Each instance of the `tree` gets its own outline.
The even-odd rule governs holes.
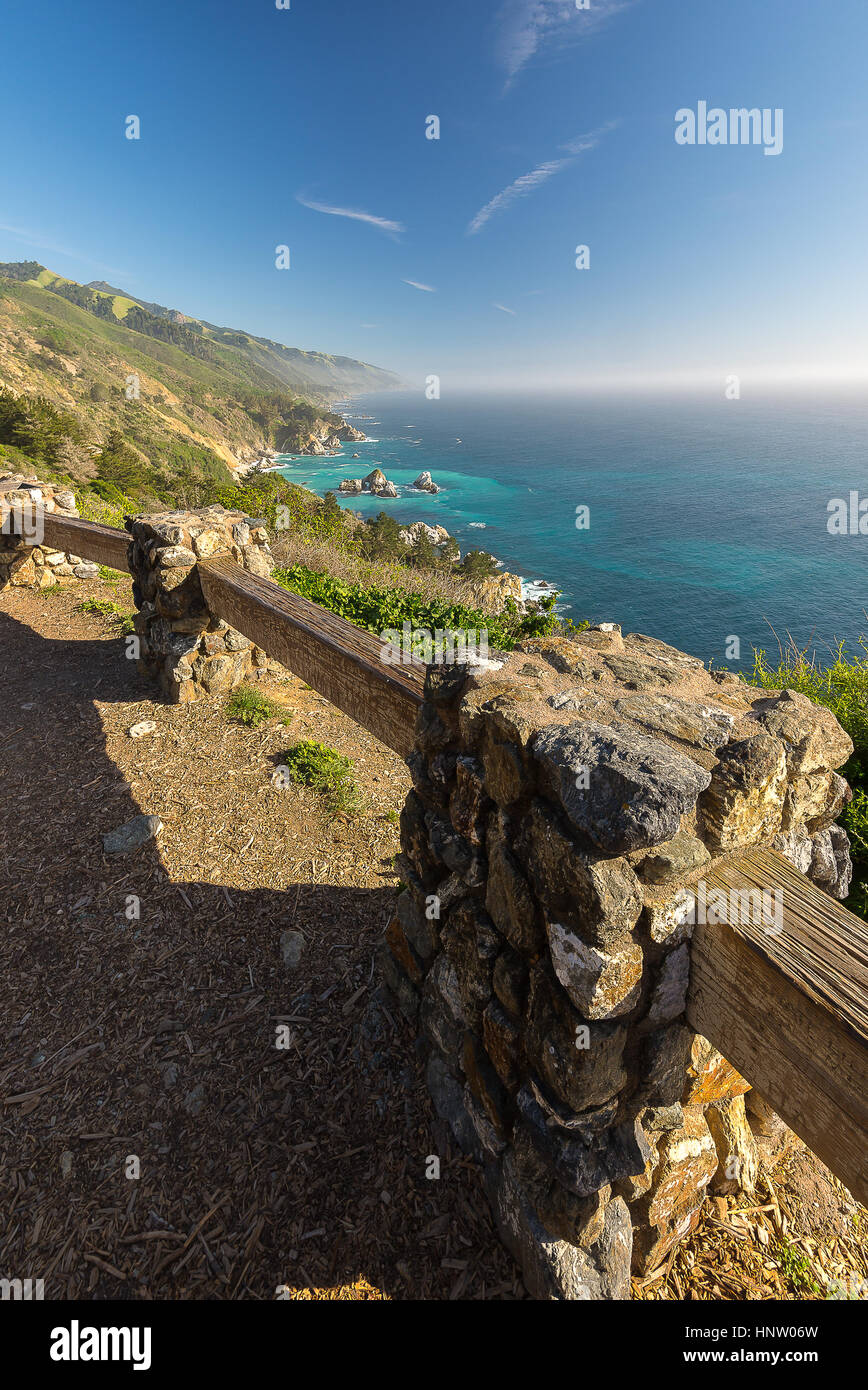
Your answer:
[[[396,519],[382,510],[373,521],[367,523],[361,535],[360,546],[363,555],[370,559],[386,560],[405,559],[406,548],[400,537],[400,529]]]
[[[458,567],[458,572],[464,577],[471,580],[478,580],[490,577],[496,574],[498,566],[493,556],[486,552],[476,549],[468,551]]]
[[[420,528],[409,548],[408,557],[408,562],[415,567],[421,569],[432,569],[437,567],[438,561],[438,555],[427,532]]]

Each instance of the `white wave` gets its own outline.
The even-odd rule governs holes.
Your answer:
[[[521,579],[523,600],[536,600],[547,597],[552,597],[557,590],[552,586],[543,580],[528,580],[522,577]]]

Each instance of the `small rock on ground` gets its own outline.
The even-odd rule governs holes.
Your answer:
[[[280,939],[280,946],[283,962],[287,969],[293,970],[299,965],[305,944],[305,940],[302,934],[297,931],[287,930],[282,933]]]
[[[106,854],[115,855],[124,855],[140,847],[158,835],[162,829],[162,822],[158,816],[142,814],[113,831],[102,836],[103,847]]]

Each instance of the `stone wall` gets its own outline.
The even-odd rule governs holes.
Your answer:
[[[126,519],[132,537],[128,552],[136,606],[135,630],[140,642],[140,669],[157,681],[170,703],[185,703],[202,698],[223,696],[267,667],[266,654],[243,635],[209,613],[197,571],[197,561],[227,556],[250,573],[268,578],[274,567],[263,522],[215,505],[195,512],[169,512]]]
[[[95,579],[99,573],[97,565],[78,556],[53,549],[37,543],[40,532],[31,528],[27,519],[22,526],[21,516],[28,519],[34,506],[47,512],[69,517],[77,517],[76,500],[72,491],[63,486],[42,482],[32,475],[0,473],[0,589],[8,585],[38,589],[55,587],[61,578]]]
[[[779,1150],[789,1132],[715,1049],[684,1024],[692,923],[713,866],[758,845],[774,846],[837,897],[846,895],[850,872],[847,834],[833,823],[851,793],[835,769],[847,759],[852,745],[832,715],[794,692],[761,692],[658,641],[607,625],[566,638],[536,639],[489,668],[430,667],[411,768],[414,785],[402,815],[399,871],[405,885],[381,955],[386,981],[419,1032],[434,1106],[461,1146],[479,1162],[501,1234],[521,1266],[532,1296],[585,1299],[629,1297],[629,1271],[648,1272],[695,1226],[706,1190],[752,1189],[758,1160]]]

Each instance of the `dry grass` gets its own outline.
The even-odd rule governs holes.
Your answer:
[[[419,594],[427,601],[437,600],[481,610],[493,616],[501,612],[504,605],[483,596],[478,586],[445,572],[414,569],[396,562],[363,559],[332,544],[306,540],[285,531],[276,534],[271,546],[278,567],[283,568],[298,564],[318,572],[327,573],[346,583]]]

